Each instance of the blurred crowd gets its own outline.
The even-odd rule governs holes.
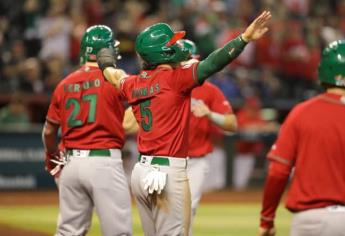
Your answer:
[[[316,80],[321,48],[331,41],[343,38],[345,33],[345,0],[339,0],[222,0],[173,0],[167,1],[149,0],[145,1],[96,0],[1,0],[0,5],[0,86],[1,93],[0,106],[6,105],[12,96],[6,96],[16,92],[16,97],[25,96],[20,101],[29,103],[33,100],[32,95],[42,96],[42,103],[48,103],[50,95],[59,81],[79,65],[79,49],[81,36],[88,26],[96,24],[106,24],[114,30],[117,38],[121,43],[120,48],[122,56],[119,66],[129,73],[136,73],[140,68],[134,49],[135,36],[148,25],[158,22],[166,22],[172,25],[175,30],[187,30],[187,37],[195,42],[202,58],[231,39],[237,36],[252,19],[263,9],[271,10],[273,19],[270,31],[265,38],[248,46],[238,59],[227,68],[212,78],[212,82],[220,87],[235,108],[241,106],[245,98],[254,96],[266,107],[272,107],[282,111],[287,110],[296,102],[311,96],[318,90]],[[44,122],[45,106],[43,108],[33,112],[29,109],[31,122]]]

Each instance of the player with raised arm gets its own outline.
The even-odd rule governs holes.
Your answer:
[[[345,235],[345,121],[345,41],[334,41],[323,50],[319,67],[319,79],[326,92],[299,104],[292,109],[282,126],[277,139],[267,156],[270,162],[268,174],[264,190],[259,232],[258,236],[275,236],[274,220],[276,211],[292,170],[293,174],[286,200],[286,206],[293,214],[290,236],[326,236]]]
[[[46,169],[54,175],[61,174],[59,178],[59,217],[56,235],[84,235],[89,231],[94,206],[100,219],[102,235],[106,236],[119,235],[132,235],[131,202],[129,189],[122,165],[121,150],[124,143],[124,130],[122,125],[131,126],[123,121],[125,109],[118,91],[110,84],[106,82],[96,62],[96,54],[102,48],[108,48],[113,51],[116,59],[118,55],[118,46],[119,42],[115,40],[111,29],[103,25],[96,25],[87,29],[82,39],[81,46],[81,68],[69,75],[59,83],[54,92],[51,101],[42,135],[46,153]],[[65,149],[67,156],[57,164],[58,148],[56,140],[59,126],[62,131],[61,144]],[[56,168],[65,164],[62,170]]]
[[[185,36],[185,31],[174,32],[169,25],[162,23],[155,24],[147,28],[138,35],[135,45],[137,51],[143,61],[143,69],[139,75],[126,76],[124,72],[115,68],[113,52],[107,49],[102,49],[98,54],[98,63],[108,81],[116,86],[132,107],[136,118],[140,126],[138,137],[138,148],[140,153],[139,162],[134,166],[131,182],[132,189],[140,214],[145,236],[164,235],[174,236],[181,235],[188,235],[191,217],[191,200],[187,172],[188,142],[188,133],[192,89],[202,84],[206,79],[226,66],[240,54],[248,42],[258,39],[269,29],[265,26],[271,17],[270,12],[265,11],[246,29],[244,33],[209,55],[205,60],[181,66],[181,62],[187,60],[190,53],[177,42]]]

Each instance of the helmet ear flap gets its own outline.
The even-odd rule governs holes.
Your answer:
[[[173,56],[176,52],[173,48],[170,48],[170,50],[167,50],[160,53],[162,57],[169,58]]]

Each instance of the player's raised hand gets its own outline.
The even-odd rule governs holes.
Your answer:
[[[256,40],[262,37],[268,30],[267,24],[271,18],[271,14],[270,11],[266,11],[262,12],[260,16],[259,16],[247,27],[245,31],[242,35],[243,40],[244,40],[247,42],[251,41]]]

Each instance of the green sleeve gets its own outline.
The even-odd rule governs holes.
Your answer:
[[[200,84],[201,84],[209,77],[217,72],[221,70],[233,60],[238,57],[248,43],[243,40],[241,36],[238,37],[228,42],[225,46],[214,51],[205,59],[200,62],[197,68],[197,77]]]

